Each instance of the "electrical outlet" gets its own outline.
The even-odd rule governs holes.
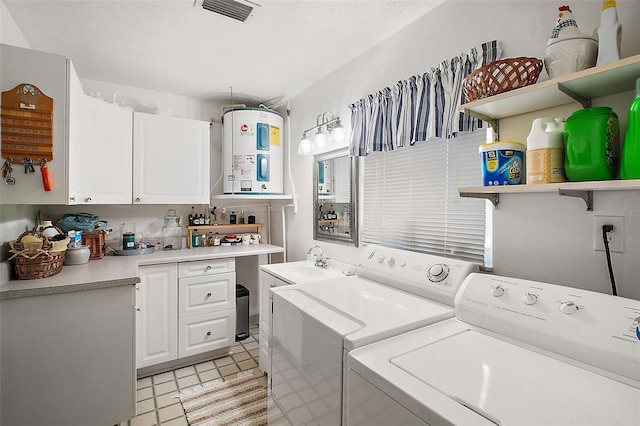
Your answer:
[[[609,250],[612,252],[624,253],[624,217],[620,216],[600,216],[596,215],[594,218],[593,241],[593,249],[597,251],[605,251],[603,240],[602,231],[602,225],[614,225],[614,230],[608,233]]]

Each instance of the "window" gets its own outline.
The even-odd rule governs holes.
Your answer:
[[[490,217],[492,210],[485,200],[459,197],[457,187],[482,185],[481,169],[478,146],[487,141],[487,130],[481,130],[448,140],[440,139],[419,143],[414,146],[383,152],[374,152],[364,158],[363,189],[363,222],[361,242],[369,243],[477,262],[487,267],[491,267],[491,258]]]

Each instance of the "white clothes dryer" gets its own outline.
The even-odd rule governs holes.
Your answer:
[[[345,423],[350,426],[401,425],[640,425],[640,301],[545,283],[483,274],[470,274],[455,298],[456,317],[352,351],[348,356],[345,383]]]
[[[338,425],[342,423],[343,362],[350,351],[368,344],[416,329],[454,316],[453,303],[456,292],[468,274],[477,270],[478,266],[473,263],[373,245],[368,245],[355,265],[355,277],[313,282],[271,289],[273,300],[271,347],[271,386],[270,396],[292,425]]]

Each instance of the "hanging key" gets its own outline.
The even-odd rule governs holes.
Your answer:
[[[5,163],[6,175],[5,180],[5,184],[8,185],[15,185],[16,181],[15,182],[15,178],[13,178],[11,174],[13,170],[12,166],[10,161],[6,162]]]
[[[23,158],[22,161],[25,171],[24,169],[25,174],[28,174],[36,172],[35,171],[32,160],[29,158]]]

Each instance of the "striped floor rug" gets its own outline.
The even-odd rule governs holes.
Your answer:
[[[190,426],[207,426],[211,425],[220,426],[258,426],[267,424],[267,392],[263,385],[250,374],[233,380],[209,382],[189,391],[180,393],[179,397],[184,409],[188,422]]]

